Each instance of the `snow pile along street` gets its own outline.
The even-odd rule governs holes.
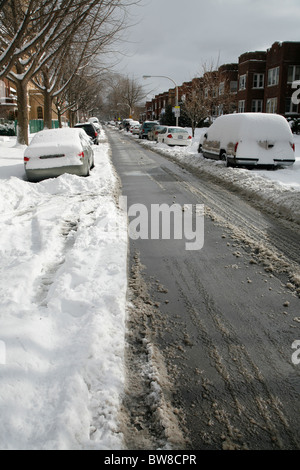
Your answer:
[[[14,138],[0,137],[0,212],[1,216],[0,247],[1,252],[0,283],[0,449],[122,449],[122,437],[119,433],[117,418],[124,385],[124,355],[127,272],[127,217],[117,208],[118,182],[110,161],[109,146],[102,134],[103,142],[95,147],[95,168],[88,179],[68,174],[34,184],[26,181],[23,163],[24,147],[17,146]]]
[[[250,197],[276,215],[280,215],[290,220],[300,223],[300,136],[294,135],[296,151],[295,153],[296,161],[294,165],[290,167],[271,170],[258,169],[226,168],[225,163],[221,161],[217,161],[204,158],[203,155],[198,153],[198,148],[201,135],[206,132],[206,128],[202,128],[195,131],[195,136],[192,140],[192,144],[188,147],[169,147],[165,144],[143,140],[139,140],[139,143],[146,146],[163,155],[176,161],[190,169],[197,172],[201,176],[201,172],[209,175],[218,182],[225,184],[227,188],[236,190]]]

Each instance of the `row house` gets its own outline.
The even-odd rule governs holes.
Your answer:
[[[238,72],[237,106],[237,110],[239,113],[246,112],[263,112],[264,106],[265,73],[266,67],[266,51],[259,51],[255,52],[248,52],[243,54],[239,57]]]
[[[292,96],[295,91],[295,82],[300,80],[300,42],[276,42],[266,51],[244,52],[239,58],[238,63],[225,64],[220,66],[218,70],[205,72],[203,77],[197,78],[178,87],[179,103],[183,103],[187,96],[196,90],[208,112],[209,116],[216,117],[220,115],[235,112],[255,112],[276,113],[288,117],[300,117],[300,104],[293,103]],[[156,96],[151,103],[154,119],[158,119],[163,112],[166,103],[175,105],[175,88]],[[164,100],[161,106],[161,96]]]
[[[9,80],[5,78],[0,80],[0,119],[5,120],[10,120],[12,121],[18,118],[17,97],[17,93],[13,83]],[[28,83],[28,112],[29,120],[44,120],[44,100],[43,95],[32,83]],[[58,118],[53,105],[52,114],[52,119],[55,120]],[[62,121],[67,121],[68,117],[66,114],[62,117]]]
[[[8,80],[5,78],[0,81],[0,118],[7,120],[14,120],[16,116],[17,108],[17,103],[16,90]]]
[[[292,88],[293,82],[300,79],[300,42],[275,42],[268,51],[250,52],[241,55],[239,59],[239,87],[237,95],[238,107],[238,112],[258,112],[275,113],[280,114],[286,117],[300,117],[300,106],[292,102],[292,95],[295,90]]]
[[[295,90],[292,88],[293,82],[300,80],[300,42],[282,42],[284,43],[275,42],[267,52],[266,67],[266,80],[264,106],[265,112],[274,112],[289,117],[295,116],[300,118],[300,106],[292,102],[292,95]]]

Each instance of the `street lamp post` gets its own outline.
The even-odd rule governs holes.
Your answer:
[[[145,79],[152,78],[164,78],[170,80],[175,86],[176,93],[175,100],[175,105],[178,110],[178,87],[174,80],[169,77],[165,76],[159,76],[147,75],[143,75],[144,80]],[[178,115],[176,115],[176,126],[178,126],[178,119],[179,121]]]

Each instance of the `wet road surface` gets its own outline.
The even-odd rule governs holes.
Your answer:
[[[263,213],[236,194],[213,182],[203,175],[194,175],[167,159],[143,147],[133,140],[115,131],[108,131],[113,163],[121,179],[123,196],[127,197],[128,210],[135,204],[146,208],[150,218],[153,205],[194,205],[194,218],[202,212],[200,205],[204,205],[204,243],[200,250],[186,250],[186,239],[138,239],[130,241],[129,268],[131,276],[129,284],[130,304],[128,319],[128,389],[124,405],[127,415],[125,436],[128,448],[152,449],[159,448],[166,442],[178,449],[300,449],[300,365],[294,364],[292,358],[294,340],[300,340],[299,325],[300,316],[298,291],[290,280],[299,272],[299,232],[290,225]],[[153,377],[156,373],[155,383],[159,385],[160,405],[153,403]],[[150,357],[153,370],[146,372]],[[146,228],[151,235],[151,218]],[[147,376],[143,383],[138,379]]]

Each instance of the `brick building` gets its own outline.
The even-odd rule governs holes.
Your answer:
[[[299,105],[292,103],[292,95],[294,91],[292,87],[293,82],[300,79],[300,42],[275,42],[267,52],[266,63],[266,78],[264,102],[264,112],[274,112],[289,117],[300,117],[300,110]]]
[[[218,70],[206,72],[201,78],[197,78],[178,87],[179,104],[182,104],[189,93],[193,93],[195,86],[195,80],[202,84],[202,91],[199,95],[207,107],[210,116],[215,117],[221,114],[236,112],[257,112],[276,113],[288,117],[300,118],[300,105],[293,103],[292,96],[295,91],[293,83],[300,80],[300,42],[276,42],[266,51],[244,52],[239,58],[237,63],[221,65]],[[147,109],[152,108],[152,119],[159,119],[167,104],[175,105],[175,88],[170,90],[155,97],[152,101],[147,103]],[[147,113],[147,119],[150,119],[150,113]]]
[[[265,86],[266,64],[266,51],[258,51],[254,52],[248,52],[243,54],[239,57],[238,72],[237,106],[237,112],[262,112],[264,108],[264,92]]]

